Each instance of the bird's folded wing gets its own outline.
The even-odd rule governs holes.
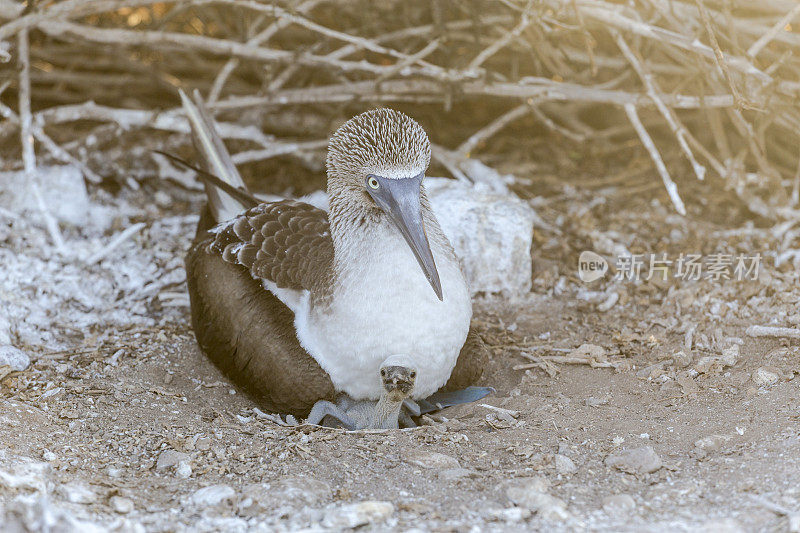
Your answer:
[[[323,283],[330,272],[333,259],[333,245],[327,213],[309,204],[291,200],[261,204],[230,220],[215,227],[210,231],[216,235],[208,246],[208,251],[221,256],[225,261],[246,267],[255,279],[270,282],[280,289],[311,290]]]

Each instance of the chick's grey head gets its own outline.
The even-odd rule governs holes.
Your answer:
[[[383,362],[380,368],[380,375],[383,387],[389,399],[394,402],[400,402],[410,397],[414,389],[417,373],[411,361],[407,356],[401,355],[396,355],[388,358]]]
[[[330,139],[327,160],[328,187],[331,227],[338,235],[345,234],[347,230],[337,231],[341,226],[358,226],[367,221],[374,223],[387,222],[395,227],[407,242],[439,300],[443,298],[439,277],[425,230],[423,210],[429,209],[421,182],[431,160],[431,147],[426,133],[418,123],[403,113],[388,109],[376,109],[355,116],[340,127]]]

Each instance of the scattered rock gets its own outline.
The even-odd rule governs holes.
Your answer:
[[[123,514],[127,514],[133,511],[134,507],[133,502],[129,499],[124,497],[118,496],[112,496],[109,501],[110,506],[118,513]]]
[[[479,292],[490,293],[523,294],[530,291],[532,266],[530,249],[533,232],[533,225],[537,215],[529,205],[513,195],[492,193],[484,188],[449,179],[426,178],[425,182],[433,210],[444,232],[452,244],[458,257],[462,261],[469,286],[473,294]]]
[[[382,522],[394,513],[394,507],[390,502],[382,501],[365,501],[346,505],[332,509],[325,514],[322,524],[325,527],[339,529],[355,528],[364,525]]]
[[[97,495],[90,487],[78,482],[73,482],[62,485],[58,487],[58,492],[63,498],[72,503],[87,504],[94,503],[97,499]]]
[[[609,455],[605,461],[606,465],[631,474],[642,474],[655,472],[662,467],[662,461],[650,445],[638,448],[623,450]]]
[[[565,455],[559,454],[555,454],[554,460],[556,471],[559,474],[567,476],[574,474],[578,469],[578,468],[575,464],[570,458]]]
[[[22,496],[6,504],[4,508],[0,508],[0,526],[4,532],[13,533],[45,532],[60,533],[100,533],[108,531],[108,528],[95,523],[79,520],[68,511],[59,507],[52,505],[46,496]]]
[[[632,496],[628,494],[616,494],[604,497],[602,501],[603,510],[610,516],[621,517],[629,514],[629,512],[635,509],[636,503]]]
[[[495,510],[489,512],[488,515],[489,520],[500,521],[508,523],[517,523],[530,517],[532,513],[529,509],[520,507],[510,507],[510,508]]]
[[[723,444],[731,440],[732,436],[720,435],[717,434],[699,439],[694,444],[695,447],[706,451],[707,452],[717,451],[721,448]]]
[[[0,450],[0,457],[8,463],[3,465],[0,471],[0,487],[11,489],[33,490],[43,493],[47,491],[48,475],[50,471],[50,465],[45,462],[35,461],[26,457],[21,457],[5,456]]]
[[[462,468],[453,468],[440,471],[437,476],[440,480],[447,481],[453,481],[470,477],[474,476],[474,471],[468,469]]]
[[[272,498],[277,494],[282,500],[297,502],[308,505],[315,505],[332,497],[333,493],[331,487],[323,481],[311,478],[289,477],[285,477],[270,485],[269,491]]]
[[[190,477],[192,473],[192,469],[188,462],[189,461],[180,461],[176,469],[176,474],[180,477],[185,479]]]
[[[794,513],[788,517],[788,525],[790,533],[800,533],[800,513]]]
[[[191,503],[198,507],[213,507],[228,501],[233,502],[236,495],[235,490],[228,485],[213,485],[202,488],[193,493],[190,499]]]
[[[778,374],[767,369],[763,367],[760,367],[754,371],[752,375],[752,379],[755,384],[760,387],[767,387],[773,385],[778,382],[779,378]]]
[[[599,398],[591,396],[586,398],[584,402],[586,406],[591,407],[599,407],[608,404],[610,397],[606,396]]]
[[[30,364],[30,358],[26,353],[11,345],[5,344],[7,345],[0,345],[0,367],[7,365],[16,371],[24,371]]]
[[[734,366],[738,360],[739,356],[739,346],[734,343],[731,347],[725,348],[719,356],[706,356],[699,359],[692,369],[701,374],[716,371],[720,371],[726,367]]]
[[[706,533],[743,533],[746,531],[737,520],[733,518],[718,518],[707,521],[703,524],[700,531]]]
[[[188,461],[189,455],[185,453],[170,449],[162,452],[159,456],[156,465],[156,470],[163,470],[177,465],[182,462]]]
[[[739,359],[740,349],[738,344],[733,344],[727,348],[723,349],[721,354],[720,359],[724,365],[729,366],[734,366]]]
[[[650,380],[654,380],[658,378],[666,372],[666,366],[671,362],[667,360],[663,360],[643,368],[636,373],[637,378],[642,379]]]
[[[568,353],[568,357],[583,358],[593,361],[604,361],[607,359],[606,355],[606,351],[602,346],[586,343],[576,348]]]
[[[458,460],[450,456],[441,453],[422,450],[412,450],[405,454],[404,459],[408,463],[422,468],[444,470],[460,468]]]
[[[691,364],[693,360],[693,356],[683,351],[679,351],[671,355],[672,362],[675,366],[679,368],[686,368]]]
[[[566,509],[566,504],[562,500],[547,493],[549,484],[545,478],[539,477],[535,477],[512,483],[506,490],[506,494],[509,499],[518,506],[539,514],[543,518],[549,520],[564,520],[570,516]]]

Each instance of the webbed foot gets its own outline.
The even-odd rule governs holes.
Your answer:
[[[356,422],[349,416],[338,406],[329,401],[321,400],[315,403],[305,423],[313,425],[322,425],[328,427],[336,427],[322,423],[326,417],[330,417],[338,421],[341,426],[348,430],[354,430],[356,427]]]
[[[425,399],[417,401],[419,408],[419,414],[413,416],[417,416],[441,410],[447,407],[474,402],[482,399],[495,391],[493,387],[483,387],[471,386],[464,389],[454,391],[442,392],[437,392]]]

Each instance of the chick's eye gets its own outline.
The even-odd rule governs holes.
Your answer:
[[[374,190],[376,190],[380,187],[380,183],[379,182],[375,177],[371,176],[367,178],[367,183],[370,188]]]
[[[385,377],[386,375],[386,371],[387,370],[383,369],[382,368],[380,372],[381,376]]]
[[[410,373],[410,377],[413,378],[417,377],[416,376],[416,372],[415,371],[411,371]]]

